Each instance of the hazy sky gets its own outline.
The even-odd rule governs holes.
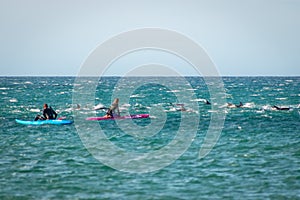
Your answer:
[[[216,65],[221,75],[300,75],[300,0],[207,0],[183,1],[169,0],[145,1],[141,0],[113,1],[94,1],[64,0],[60,1],[32,0],[0,0],[0,65],[1,75],[76,75],[80,67],[91,51],[104,41],[122,32],[145,27],[154,27],[177,31],[187,36],[202,46],[207,52]],[[115,66],[115,71],[111,70],[112,75],[116,74],[119,66]],[[115,64],[122,66],[127,64],[120,61]],[[164,60],[170,57],[162,55]],[[158,54],[152,57],[157,60]],[[170,64],[176,61],[171,58]]]

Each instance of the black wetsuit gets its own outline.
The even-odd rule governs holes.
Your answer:
[[[47,108],[43,110],[43,115],[45,119],[56,119],[57,115],[57,113],[50,107],[51,108]]]
[[[119,108],[117,103],[113,103],[112,105],[108,110],[106,114],[107,116],[113,118],[111,117],[120,116],[120,113]]]
[[[45,108],[43,111],[43,116],[37,115],[35,119],[34,119],[35,121],[40,120],[55,119],[56,119],[57,115],[57,114],[51,107],[49,108]]]
[[[290,108],[281,108],[274,105],[273,107],[277,109],[278,110],[290,110]]]

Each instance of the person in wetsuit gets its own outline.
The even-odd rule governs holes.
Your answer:
[[[227,107],[230,108],[239,108],[243,107],[243,103],[241,101],[239,105],[236,105],[231,103],[227,103]]]
[[[277,110],[290,110],[290,108],[284,107],[284,108],[276,106],[275,104],[274,106],[271,107],[274,108]]]
[[[239,105],[236,105],[236,107],[239,107],[237,108],[242,107],[243,107],[243,103],[241,101]]]
[[[47,120],[56,119],[57,115],[57,114],[51,107],[49,108],[47,104],[44,104],[43,115],[44,116],[38,115],[36,116],[35,121],[40,120]]]
[[[212,104],[206,99],[205,100],[205,104],[210,105]]]
[[[112,104],[106,113],[107,114],[103,117],[109,118],[118,117],[120,116],[119,105],[118,107],[119,99],[118,98],[114,99],[114,100]]]
[[[184,104],[182,104],[178,103],[180,104],[176,104],[176,106],[180,106],[175,108],[177,112],[178,111],[187,111],[185,107],[184,108]]]

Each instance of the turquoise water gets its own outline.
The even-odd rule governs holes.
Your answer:
[[[100,80],[95,96],[95,104],[80,105],[80,109],[72,102],[74,77],[0,77],[0,88],[0,199],[195,199],[300,199],[300,108],[300,77],[223,77],[227,102],[235,104],[244,103],[242,108],[229,108],[225,105],[216,105],[227,114],[220,138],[212,150],[206,157],[199,159],[198,154],[208,128],[212,111],[210,105],[205,105],[205,98],[214,103],[202,78],[187,77],[195,97],[191,101],[179,102],[175,96],[185,88],[178,87],[176,91],[155,83],[158,78],[147,78],[151,84],[147,84],[136,89],[126,104],[120,103],[121,113],[149,113],[152,108],[160,107],[166,115],[166,121],[158,133],[148,138],[137,138],[120,129],[115,121],[95,122],[85,122],[90,126],[101,126],[109,140],[115,145],[130,152],[149,152],[161,149],[172,141],[180,126],[180,119],[186,115],[178,111],[178,103],[183,103],[188,111],[187,116],[197,114],[200,120],[196,135],[188,149],[179,158],[164,168],[147,173],[129,173],[114,169],[102,163],[89,152],[77,133],[77,124],[61,126],[48,125],[40,126],[27,126],[16,124],[15,119],[23,119],[32,120],[42,107],[43,103],[47,103],[59,112],[59,116],[65,116],[69,119],[73,119],[75,114],[104,116],[104,111],[93,112],[93,106],[99,105],[109,106],[111,101],[110,97],[119,79],[115,77],[108,77]],[[154,114],[153,118],[134,120],[135,125],[145,128],[158,118]],[[273,110],[272,105],[292,108],[287,111]],[[198,111],[192,108],[192,102],[197,102]],[[110,156],[110,159],[125,165],[122,161]],[[191,131],[187,127],[185,132]],[[161,162],[160,157],[157,162]]]

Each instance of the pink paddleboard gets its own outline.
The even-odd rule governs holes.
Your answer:
[[[133,119],[144,118],[148,118],[149,116],[149,114],[137,114],[135,115],[123,116],[110,118],[100,117],[89,117],[85,119],[88,120],[98,120],[96,121],[103,120],[114,120],[129,119]]]

